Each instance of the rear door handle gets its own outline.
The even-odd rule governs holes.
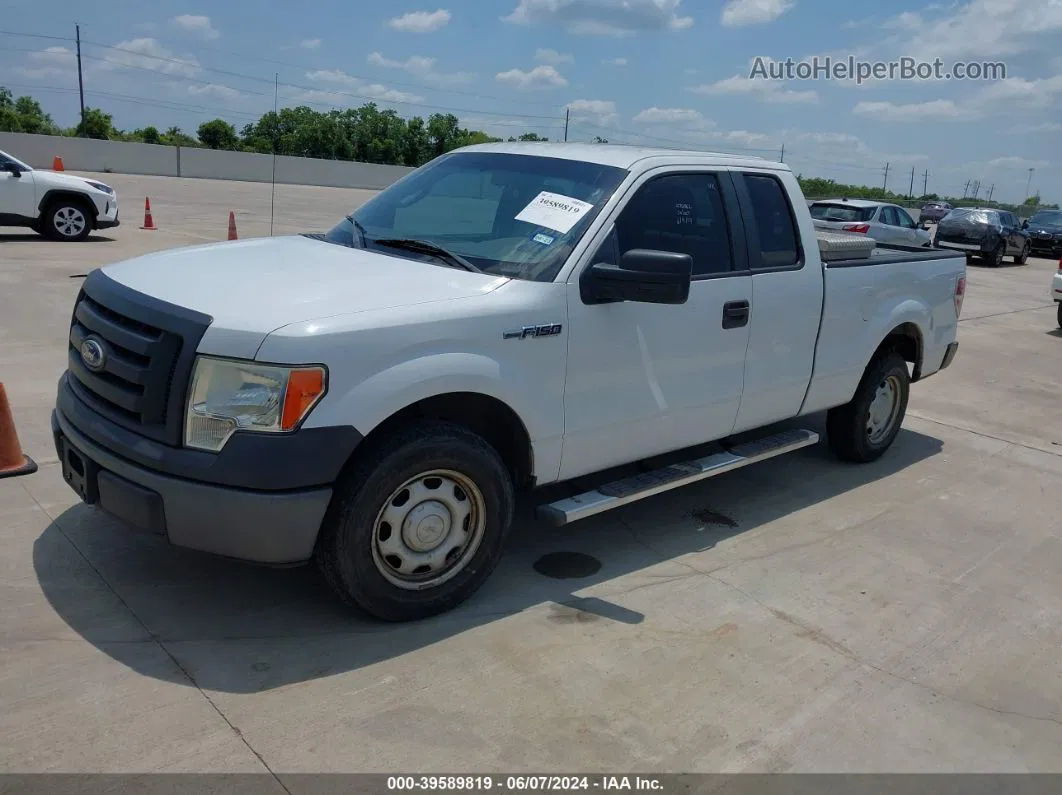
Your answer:
[[[727,329],[742,327],[746,326],[748,322],[750,314],[750,303],[746,300],[734,301],[725,303],[723,307],[722,328]]]

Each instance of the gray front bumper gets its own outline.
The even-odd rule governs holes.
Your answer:
[[[208,484],[161,474],[119,458],[81,434],[58,410],[52,413],[52,428],[65,479],[83,500],[141,529],[164,536],[175,546],[266,564],[288,564],[304,562],[311,558],[319,529],[333,491],[327,487],[281,492],[256,491]]]

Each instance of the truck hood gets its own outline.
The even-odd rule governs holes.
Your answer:
[[[200,352],[251,359],[268,333],[288,324],[334,316],[465,298],[490,293],[509,279],[337,245],[299,236],[254,239],[181,248],[142,256],[103,268],[105,275],[129,288],[168,303],[207,314],[214,319],[200,346]]]

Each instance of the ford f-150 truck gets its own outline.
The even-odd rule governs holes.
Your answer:
[[[484,582],[500,558],[518,492],[596,474],[597,488],[539,506],[540,517],[561,525],[817,442],[813,430],[757,431],[775,423],[827,410],[827,442],[842,460],[869,463],[885,453],[902,427],[911,384],[952,363],[967,268],[961,252],[883,248],[826,261],[797,181],[788,166],[755,158],[595,144],[481,144],[445,154],[399,180],[324,233],[220,243],[150,254],[90,273],[73,307],[67,369],[59,382],[53,429],[64,478],[86,502],[183,547],[268,564],[315,562],[338,596],[377,618],[396,621],[426,617],[457,606]],[[640,463],[639,475],[609,481],[601,472]],[[700,450],[665,466],[649,461],[696,447]]]

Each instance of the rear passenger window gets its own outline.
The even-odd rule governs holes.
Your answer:
[[[759,242],[759,267],[764,268],[795,266],[800,258],[797,232],[794,224],[790,206],[782,186],[777,179],[767,176],[744,174],[744,180],[751,200],[755,226]],[[751,255],[753,267],[757,264],[756,252],[752,250]]]
[[[616,239],[620,255],[632,249],[649,249],[689,254],[693,261],[693,276],[730,272],[732,268],[732,250],[720,186],[716,175],[704,173],[663,176],[652,180],[642,186],[621,213],[615,225]]]

